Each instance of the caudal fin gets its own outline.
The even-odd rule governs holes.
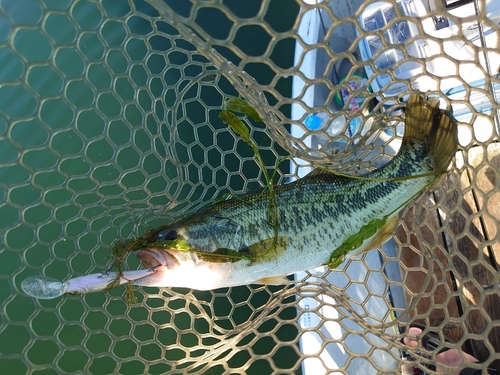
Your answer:
[[[458,132],[456,120],[449,112],[439,108],[439,98],[430,98],[426,99],[422,94],[412,94],[409,98],[405,113],[405,130],[403,142],[422,141],[427,144],[429,153],[435,160],[434,169],[437,172],[445,172],[448,166],[455,154],[458,142]]]

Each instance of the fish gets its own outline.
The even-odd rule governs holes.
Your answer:
[[[399,152],[384,166],[361,177],[349,177],[318,168],[301,179],[273,187],[273,197],[269,197],[269,189],[249,193],[213,203],[193,214],[150,231],[134,245],[133,253],[142,261],[143,270],[104,273],[84,276],[64,282],[52,281],[52,290],[42,292],[41,279],[31,279],[25,286],[28,291],[38,288],[36,294],[54,295],[65,293],[86,293],[108,288],[113,279],[116,285],[126,283],[147,287],[182,287],[199,290],[207,290],[251,284],[284,285],[293,282],[286,276],[325,265],[335,268],[349,257],[379,247],[391,237],[398,221],[398,213],[415,197],[420,194],[446,173],[458,147],[457,123],[450,112],[439,108],[439,99],[413,93],[408,99],[405,112],[405,128]],[[269,223],[270,198],[276,207],[276,223]]]

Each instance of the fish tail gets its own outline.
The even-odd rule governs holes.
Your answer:
[[[428,152],[434,161],[434,172],[445,172],[456,152],[458,143],[458,133],[457,122],[451,113],[445,110],[439,109],[439,99],[434,97],[426,99],[422,94],[412,94],[408,100],[405,115],[405,130],[403,138],[403,144],[414,142],[423,142],[427,146]]]

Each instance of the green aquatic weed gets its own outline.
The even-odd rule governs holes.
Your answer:
[[[134,288],[131,282],[129,282],[126,284],[126,288],[124,292],[123,297],[128,307],[132,304],[138,303],[137,302],[138,300],[134,292]]]
[[[104,291],[108,291],[120,285],[120,282],[123,277],[122,263],[128,253],[142,249],[155,248],[166,248],[178,251],[194,252],[203,260],[211,262],[235,262],[243,259],[247,259],[251,260],[253,256],[228,249],[218,249],[212,253],[205,253],[192,248],[184,241],[179,239],[169,240],[158,240],[157,235],[162,228],[147,231],[143,236],[133,238],[123,241],[118,239],[110,249],[112,259],[107,269],[110,269],[114,266],[117,270],[117,277],[110,281]],[[130,281],[126,285],[123,298],[129,308],[131,304],[137,303],[137,298],[134,292],[134,287]]]
[[[126,240],[116,240],[110,248],[110,260],[107,266],[108,271],[115,267],[117,270],[117,277],[109,282],[104,291],[108,291],[120,285],[120,282],[123,277],[123,272],[122,265],[127,255],[131,252],[142,248],[155,237],[157,233],[164,228],[159,228],[157,229],[148,229],[143,236],[133,237]],[[134,293],[133,287],[131,283],[127,283],[123,297],[129,307],[131,303],[137,303],[137,298]]]
[[[235,250],[223,248],[219,248],[212,252],[206,252],[200,251],[189,246],[188,243],[180,239],[166,240],[158,240],[158,239],[142,248],[162,248],[193,253],[197,254],[200,259],[205,261],[218,263],[221,262],[235,262],[244,259],[252,260],[252,256],[247,254],[241,253]]]
[[[278,237],[278,214],[275,194],[274,191],[274,174],[270,177],[265,164],[262,158],[258,147],[250,136],[250,129],[232,112],[239,112],[251,118],[257,122],[262,122],[262,120],[255,109],[246,101],[240,98],[230,98],[225,104],[225,109],[221,111],[219,117],[222,121],[230,126],[234,132],[238,134],[244,142],[248,144],[252,149],[257,160],[257,162],[263,173],[266,181],[266,188],[269,192],[267,216],[269,225],[273,226],[274,236],[274,240],[271,246],[270,250],[274,249],[277,243]]]
[[[327,264],[331,269],[336,268],[343,262],[345,257],[349,252],[357,249],[362,246],[363,242],[371,237],[376,234],[378,230],[382,228],[387,222],[388,216],[383,217],[385,218],[379,219],[372,219],[369,223],[362,226],[358,233],[352,235],[341,245],[335,250],[332,253]]]
[[[252,256],[247,254],[241,253],[235,250],[224,248],[219,248],[213,252],[209,253],[198,252],[198,257],[202,260],[209,262],[216,263],[225,263],[230,262],[232,263],[244,259],[252,260]]]
[[[233,130],[239,135],[244,142],[254,149],[255,146],[252,141],[250,137],[250,132],[248,127],[233,113],[223,109],[219,115],[219,117],[225,124],[230,125]]]
[[[225,105],[226,110],[229,111],[241,113],[246,116],[257,122],[263,122],[262,118],[260,117],[255,108],[254,108],[245,100],[237,97],[233,97],[228,100]]]

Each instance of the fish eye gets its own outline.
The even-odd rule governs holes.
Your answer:
[[[159,239],[168,241],[169,240],[174,240],[180,238],[175,230],[169,230],[171,231],[160,232],[157,236]]]

